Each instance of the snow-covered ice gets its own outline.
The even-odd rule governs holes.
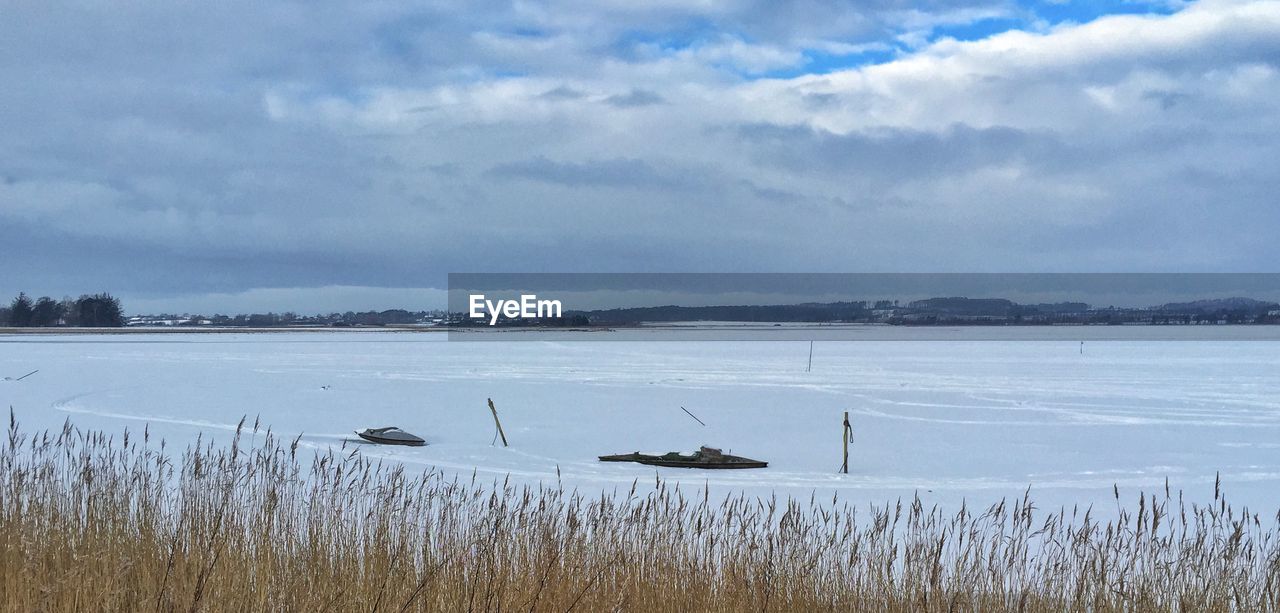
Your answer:
[[[1216,472],[1232,502],[1261,511],[1280,509],[1280,342],[1240,340],[1151,340],[1138,333],[1130,340],[1090,340],[1081,354],[1078,330],[1066,329],[1035,340],[826,341],[815,344],[812,373],[805,370],[810,345],[803,341],[456,342],[441,333],[341,332],[230,334],[0,335],[0,378],[41,371],[22,381],[0,381],[0,404],[12,405],[25,431],[59,427],[66,418],[81,428],[140,431],[144,424],[177,448],[194,441],[200,431],[226,441],[243,415],[317,450],[346,445],[371,456],[483,478],[564,484],[584,490],[626,490],[634,480],[651,484],[656,473],[688,490],[824,498],[879,502],[916,493],[949,506],[963,499],[983,505],[1030,489],[1041,507],[1090,503],[1113,508],[1113,483],[1129,501],[1141,490],[1162,492],[1166,480],[1194,501],[1211,501]],[[599,454],[694,449],[703,443],[771,463],[767,470],[697,471],[597,462]],[[396,448],[359,444],[353,429],[394,424],[429,440],[425,448]],[[848,409],[855,434],[849,475],[841,475],[841,414]],[[492,446],[495,430],[485,399],[495,401],[512,447]],[[708,424],[704,428],[679,409],[682,405]]]

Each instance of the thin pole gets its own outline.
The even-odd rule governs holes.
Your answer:
[[[812,361],[813,351],[813,345],[814,343],[811,339],[809,350],[808,364],[805,372],[811,372]]]
[[[29,373],[26,374],[21,377],[18,378],[14,381],[20,381],[40,371],[34,370]]]
[[[843,428],[843,441],[844,445],[843,454],[843,463],[841,469],[842,473],[847,474],[848,472],[849,444],[852,437],[852,432],[849,420],[849,415],[848,411],[844,411]]]
[[[507,447],[508,443],[499,420],[496,408],[491,398],[488,401],[488,405],[491,410],[499,434],[505,447]]]
[[[686,409],[684,406],[679,407],[687,414],[694,419],[704,427],[707,425],[703,421]]]

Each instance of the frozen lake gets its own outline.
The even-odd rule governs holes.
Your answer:
[[[315,450],[356,445],[367,455],[484,478],[555,483],[558,471],[565,484],[585,490],[626,489],[635,481],[653,483],[654,467],[598,463],[597,454],[694,449],[703,443],[771,463],[768,469],[744,471],[655,470],[689,490],[829,498],[879,502],[920,492],[925,499],[951,505],[963,499],[983,505],[1030,489],[1041,507],[1092,503],[1114,509],[1113,483],[1130,503],[1140,490],[1184,489],[1190,501],[1210,501],[1218,471],[1231,502],[1271,513],[1280,505],[1280,341],[1251,340],[1243,327],[1238,340],[1155,340],[1149,331],[1114,340],[1089,340],[1082,349],[1080,330],[1043,331],[1029,340],[971,340],[959,331],[956,340],[835,340],[816,343],[812,372],[806,372],[808,341],[455,342],[438,333],[348,332],[237,334],[0,335],[0,378],[40,370],[23,381],[0,381],[0,405],[12,405],[25,431],[59,427],[66,418],[81,428],[140,431],[145,423],[177,449],[193,442],[200,431],[224,441],[243,415]],[[390,448],[356,443],[352,429],[396,424],[429,440],[423,448]],[[855,434],[849,475],[840,475],[841,413],[850,410]],[[496,402],[512,447],[491,446],[495,431],[485,398]],[[679,409],[683,405],[708,424],[704,428]],[[679,330],[649,332],[682,339]]]

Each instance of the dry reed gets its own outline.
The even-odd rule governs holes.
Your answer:
[[[947,514],[913,500],[863,508],[846,503],[689,495],[658,481],[652,492],[587,495],[566,489],[458,480],[433,471],[416,476],[343,450],[299,459],[297,442],[279,441],[267,432],[251,447],[238,432],[230,447],[200,441],[175,458],[145,433],[116,438],[71,427],[26,437],[10,414],[8,438],[0,452],[0,606],[4,610],[311,611],[459,611],[1030,610],[1276,610],[1280,606],[1276,516],[1261,517],[1228,505],[1220,494],[1206,507],[1183,502],[1181,495],[1145,496],[1107,521],[1086,510],[1039,511],[1027,497]]]

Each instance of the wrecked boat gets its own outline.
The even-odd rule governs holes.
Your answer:
[[[690,454],[682,454],[674,451],[663,454],[644,454],[639,452],[624,454],[599,456],[599,461],[610,462],[633,462],[649,465],[669,467],[715,469],[747,469],[768,467],[766,462],[738,456],[725,454],[719,449],[704,446]]]
[[[422,446],[426,444],[425,440],[417,436],[404,431],[397,427],[370,428],[354,431],[358,436],[365,440],[379,444],[414,446]]]

